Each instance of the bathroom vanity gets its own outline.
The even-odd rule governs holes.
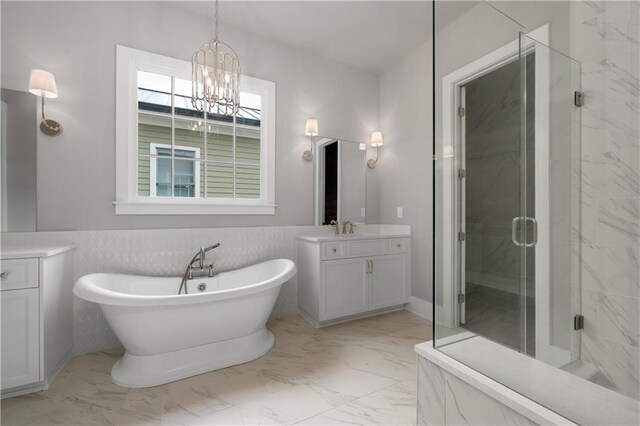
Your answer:
[[[71,354],[73,343],[73,263],[72,254],[75,247],[71,245],[28,246],[15,247],[3,245],[0,257],[1,351],[1,389],[3,398],[46,389],[69,358]]]
[[[328,234],[298,236],[298,305],[300,314],[316,328],[348,320],[403,308],[408,301],[410,290],[410,232],[394,230],[389,232],[382,229],[376,231],[357,234],[334,235]]]

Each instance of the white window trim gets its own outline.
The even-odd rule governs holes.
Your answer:
[[[157,197],[156,187],[157,181],[157,162],[158,158],[163,158],[158,155],[158,148],[162,148],[171,150],[171,145],[154,143],[150,143],[150,150],[151,154],[150,161],[150,176],[149,181],[150,197]],[[189,151],[194,152],[194,197],[184,197],[187,198],[200,198],[200,149],[196,147],[192,147],[176,145],[175,144],[174,149],[184,151]],[[185,161],[191,161],[188,157]]]
[[[261,194],[260,199],[177,198],[139,196],[137,192],[137,143],[138,135],[137,74],[138,70],[168,75],[188,80],[191,80],[191,63],[181,60],[117,45],[116,54],[116,198],[114,202],[116,215],[275,215],[275,117],[276,109],[275,100],[276,92],[275,83],[243,75],[241,79],[241,88],[249,92],[261,95],[263,100],[261,114],[261,141],[260,158]]]

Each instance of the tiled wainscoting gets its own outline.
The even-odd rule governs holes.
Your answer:
[[[303,233],[331,232],[329,227],[301,226],[276,227],[211,228],[193,229],[76,231],[62,232],[10,233],[2,235],[1,245],[34,245],[46,243],[74,243],[77,247],[74,256],[74,280],[86,274],[99,272],[162,276],[180,276],[189,261],[200,247],[220,242],[221,246],[207,254],[207,258],[213,260],[217,271],[236,269],[270,259],[287,258],[296,261],[297,254],[296,235]],[[119,346],[119,342],[103,316],[98,305],[74,297],[74,355],[89,353]],[[297,313],[297,281],[295,277],[283,285],[271,317],[280,317]],[[358,232],[374,231],[384,225],[360,225]]]

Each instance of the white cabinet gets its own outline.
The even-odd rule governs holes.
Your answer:
[[[298,303],[300,312],[308,322],[317,327],[376,313],[402,308],[408,301],[410,284],[410,246],[408,237],[397,238],[371,238],[359,239],[352,237],[347,240],[316,241],[298,238]]]
[[[378,309],[401,304],[408,302],[408,260],[406,254],[395,254],[393,255],[373,257],[371,261],[370,283],[371,295],[371,309]]]
[[[1,363],[2,373],[0,382],[3,390],[39,381],[40,374],[39,349],[39,292],[37,288],[3,291],[1,301],[1,338],[2,342]]]
[[[366,271],[367,265],[365,260],[361,259],[342,259],[322,262],[321,280],[324,290],[321,302],[321,318],[325,320],[361,313],[367,310],[367,304],[368,296],[367,281],[368,275]]]
[[[0,386],[3,398],[40,390],[47,388],[57,373],[64,365],[70,356],[73,343],[73,276],[72,245],[34,253],[32,249],[28,254],[39,256],[19,258],[15,253],[3,253],[0,262],[0,290],[1,328],[0,365],[1,373]]]

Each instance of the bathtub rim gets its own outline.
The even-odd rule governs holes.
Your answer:
[[[142,275],[111,273],[95,273],[84,275],[77,280],[73,289],[74,295],[84,300],[95,303],[114,306],[148,307],[161,306],[171,306],[219,301],[257,293],[283,284],[295,276],[297,272],[296,264],[291,259],[281,258],[266,261],[250,265],[243,268],[221,272],[220,275],[257,267],[271,263],[279,263],[283,266],[281,271],[265,280],[236,288],[204,293],[161,295],[139,295],[119,292],[103,288],[91,280],[103,276],[134,278],[142,277],[163,279],[172,278],[182,279],[179,277],[157,277]]]

